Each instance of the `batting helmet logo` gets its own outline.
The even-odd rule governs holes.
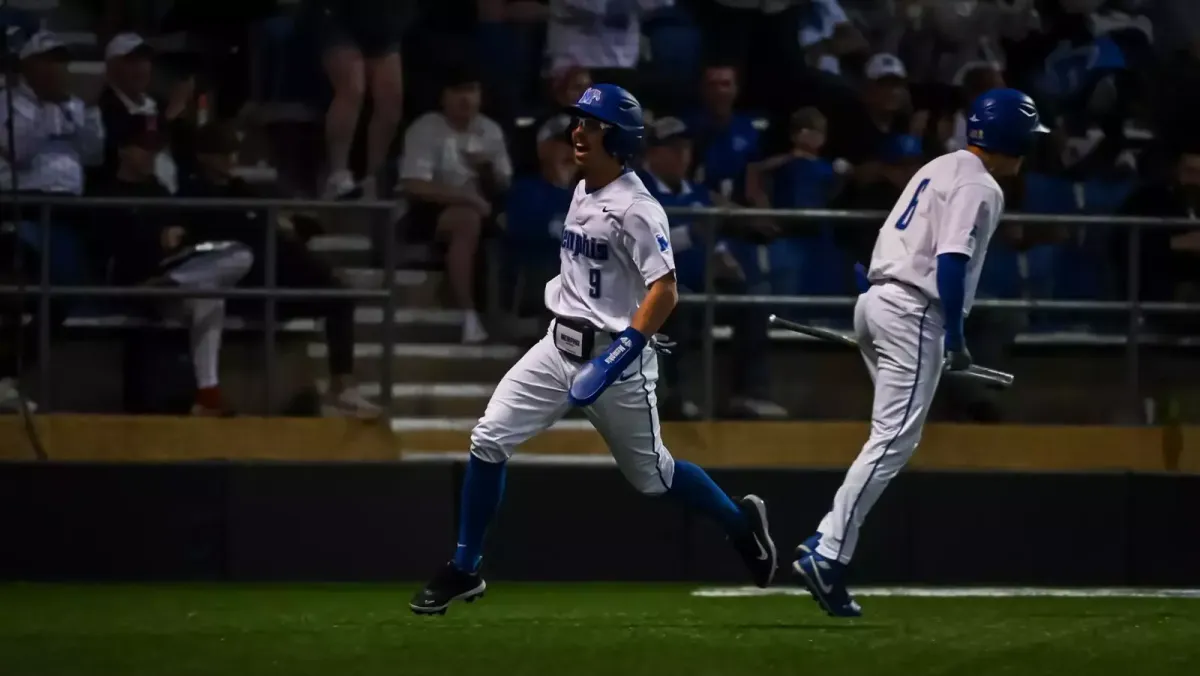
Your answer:
[[[578,102],[581,105],[593,105],[600,104],[602,99],[602,95],[601,91],[595,88],[588,88],[582,95]]]

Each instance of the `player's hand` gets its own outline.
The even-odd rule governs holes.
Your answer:
[[[957,349],[951,350],[949,349],[945,352],[944,365],[944,371],[962,371],[967,369],[973,364],[970,351],[963,345]]]
[[[605,352],[585,364],[572,380],[568,394],[569,401],[572,406],[583,407],[591,405],[621,374],[634,360],[640,358],[641,353],[647,342],[647,337],[631,327],[620,333]]]

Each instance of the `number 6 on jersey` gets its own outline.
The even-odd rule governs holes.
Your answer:
[[[911,222],[916,210],[920,198],[931,181],[927,178],[919,182],[907,207],[895,224],[896,230],[905,230]]]

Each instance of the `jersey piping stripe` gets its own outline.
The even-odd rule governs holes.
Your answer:
[[[665,490],[670,490],[670,486],[668,485],[662,472],[661,461],[661,457],[658,450],[659,443],[659,433],[655,430],[654,421],[654,408],[650,400],[650,395],[648,387],[648,380],[644,373],[642,360],[639,357],[639,373],[642,379],[642,386],[647,406],[647,411],[648,419],[652,436],[652,449],[655,455],[655,467],[659,478]]]
[[[860,488],[845,522],[842,527],[844,535],[848,530],[863,494],[873,478],[881,461],[886,455],[892,446],[904,432],[919,385],[923,349],[923,342],[925,338],[923,329],[927,314],[933,302],[928,302],[923,310],[918,326],[917,359],[913,381],[899,427],[896,432],[873,463],[867,478]],[[839,559],[845,543],[845,534],[842,539],[835,554],[835,560]]]

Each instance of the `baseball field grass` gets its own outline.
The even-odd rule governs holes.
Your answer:
[[[840,621],[823,615],[806,596],[697,597],[694,585],[564,585],[495,583],[476,604],[452,606],[446,617],[415,617],[406,606],[414,585],[0,585],[0,674],[7,676],[226,676],[257,675],[318,676],[533,675],[583,676],[817,674],[828,676],[876,675],[1086,675],[1159,676],[1200,674],[1200,598],[954,598],[862,597],[866,617]]]

